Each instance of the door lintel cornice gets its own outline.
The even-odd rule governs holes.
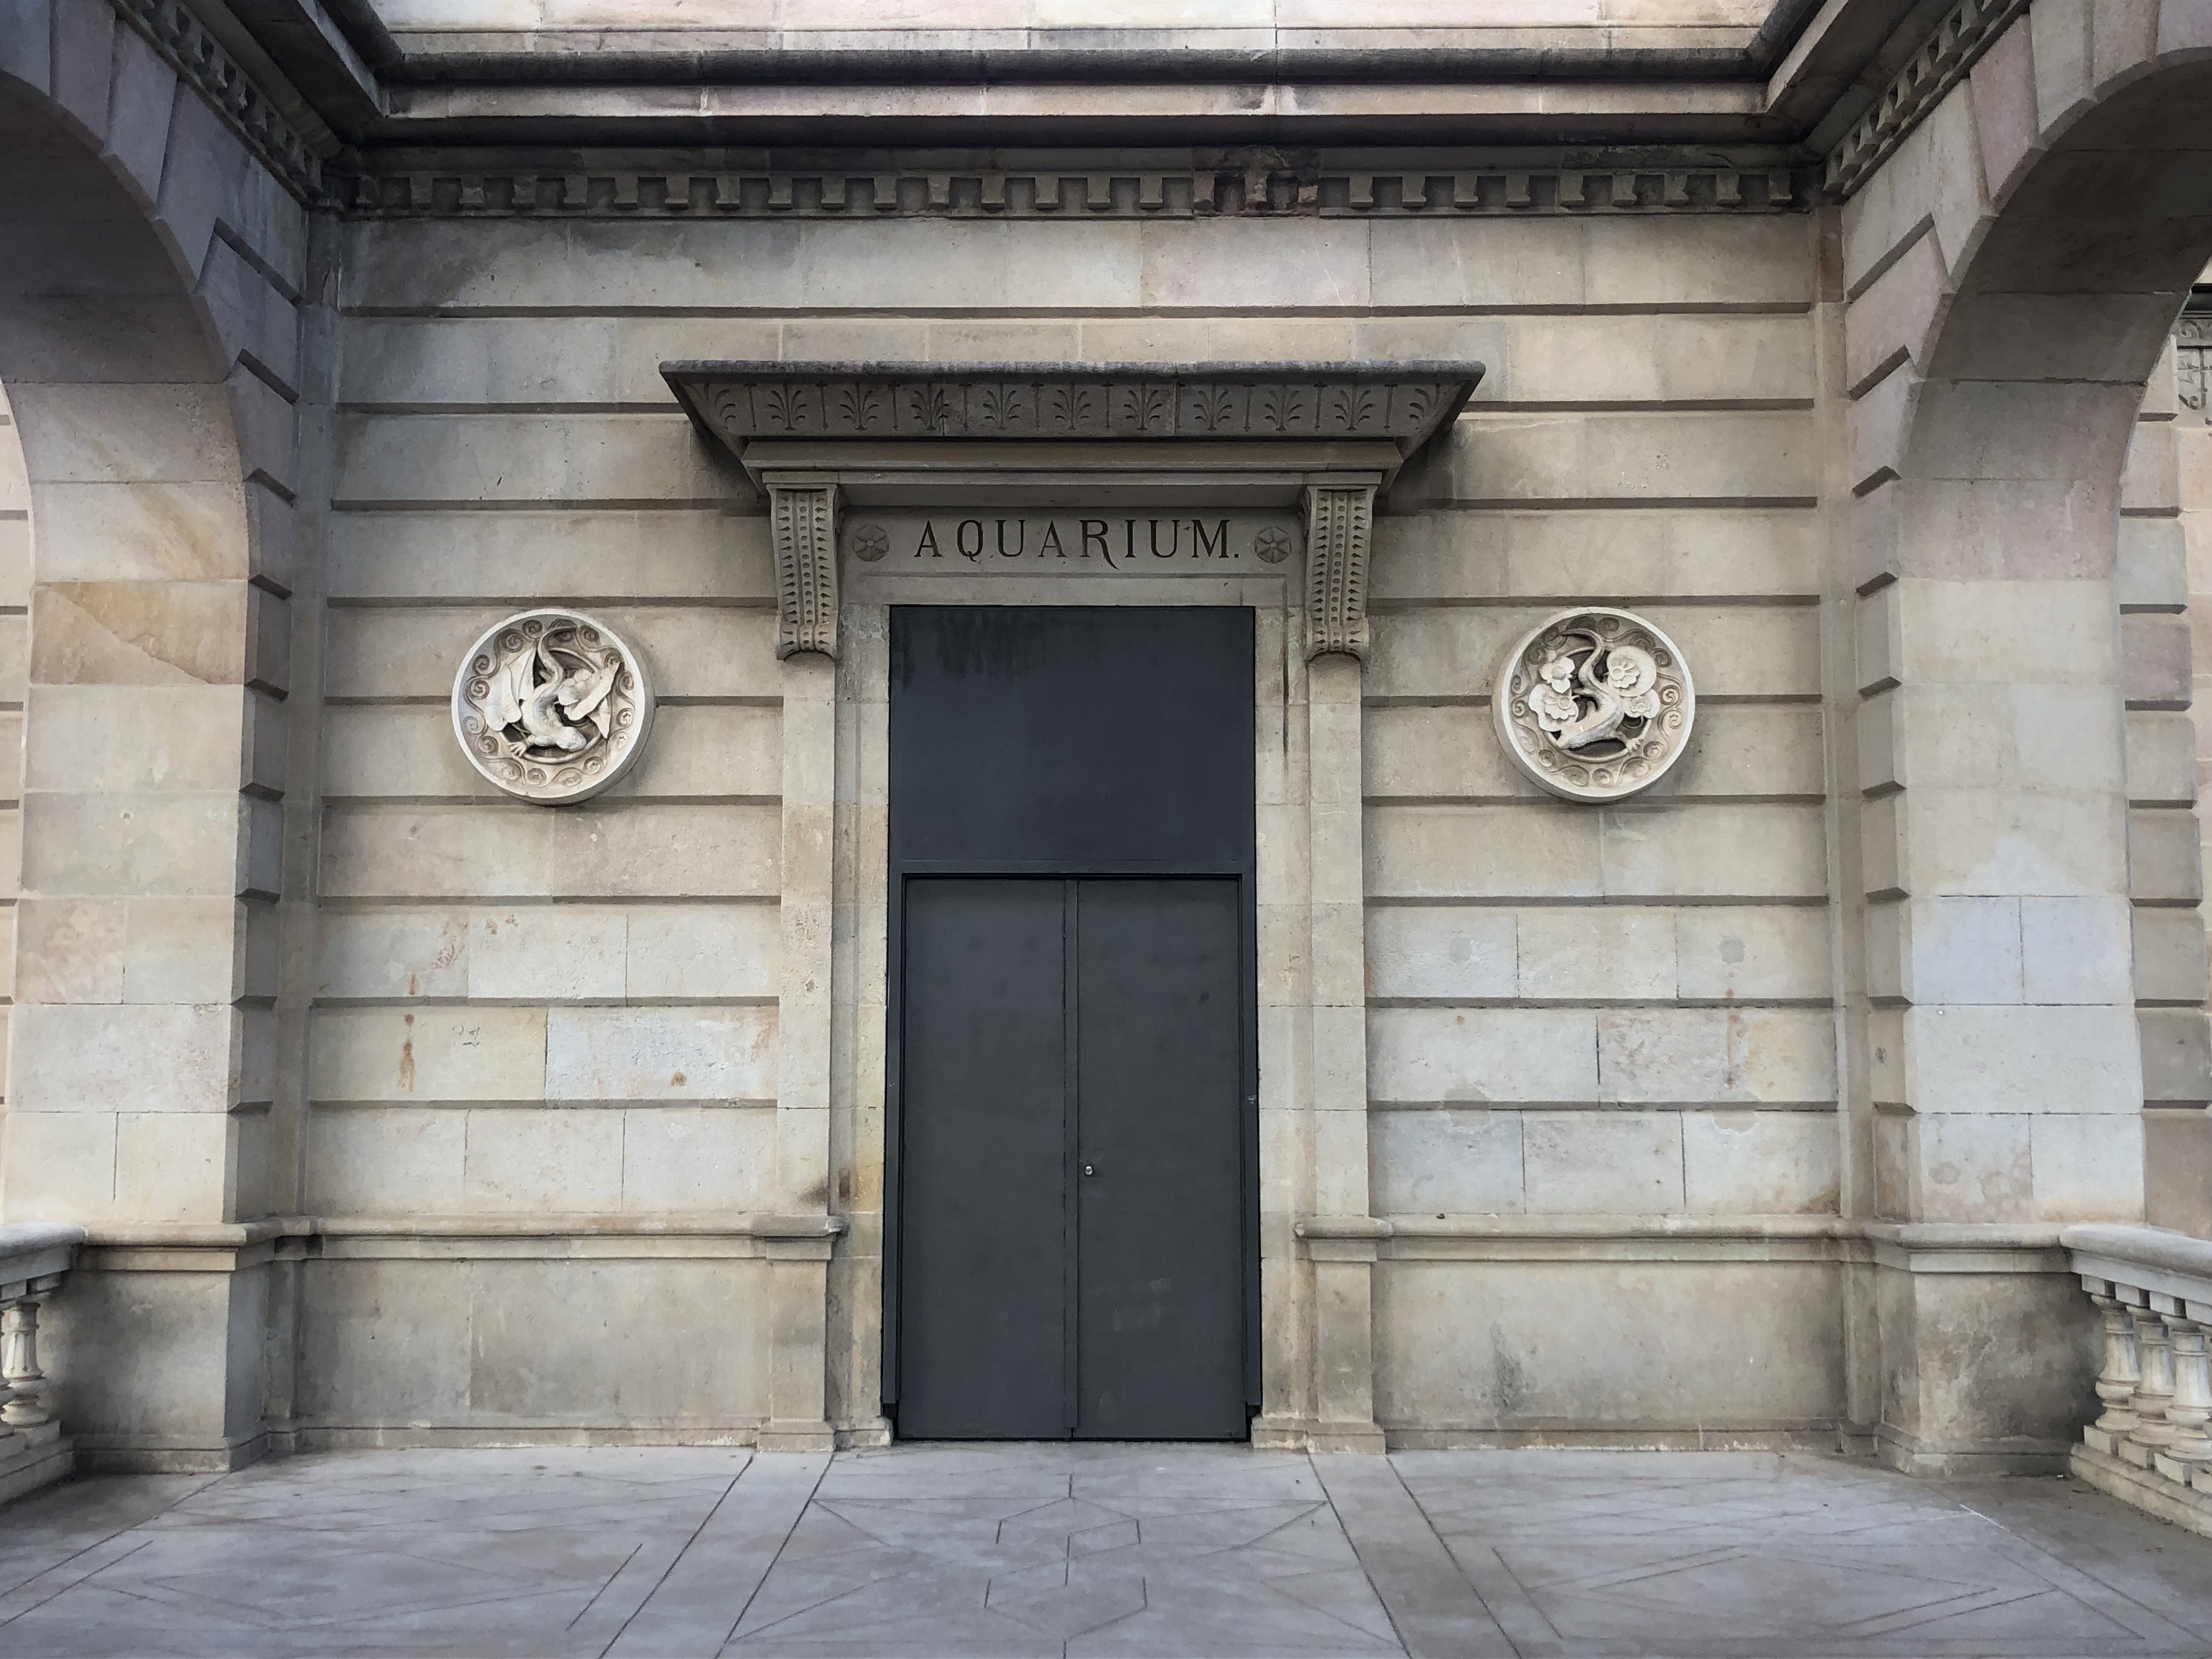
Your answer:
[[[1486,372],[1478,361],[1430,360],[1400,362],[1202,362],[1157,364],[668,362],[661,372],[696,426],[738,459],[756,487],[767,490],[766,471],[815,472],[863,489],[960,475],[965,487],[1016,486],[1057,474],[1054,487],[1139,483],[1188,489],[1208,472],[1224,488],[1250,487],[1255,477],[1373,472],[1385,489],[1401,467],[1453,423]]]

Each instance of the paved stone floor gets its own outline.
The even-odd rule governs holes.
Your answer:
[[[921,1446],[819,1458],[707,1449],[392,1451],[306,1456],[218,1478],[86,1479],[0,1510],[0,1656],[1246,1656],[1334,1655],[1878,1656],[2212,1655],[2212,1545],[2060,1480],[1923,1484],[1864,1465],[1806,1455],[1480,1452],[1314,1459],[1217,1447]]]

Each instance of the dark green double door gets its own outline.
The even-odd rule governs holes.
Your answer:
[[[1237,884],[1224,880],[916,880],[907,901],[905,1346],[900,1430],[919,1437],[1226,1437],[1243,1431]]]
[[[887,1405],[902,1437],[915,1438],[1240,1438],[1248,1432],[1256,1246],[1250,909],[1252,829],[1249,612],[1115,610],[894,612],[892,700],[895,1182],[888,1241]]]

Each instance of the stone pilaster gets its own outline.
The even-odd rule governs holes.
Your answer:
[[[784,1449],[826,1449],[834,1441],[826,1417],[827,1273],[834,1237],[843,1224],[830,1214],[834,823],[835,818],[836,586],[835,564],[835,486],[772,487],[771,507],[781,612],[778,647],[781,667],[781,980],[779,984],[776,1136],[778,1215],[765,1248],[772,1266],[770,1421],[763,1432],[763,1447]]]
[[[1379,1240],[1389,1229],[1370,1217],[1366,1072],[1362,721],[1362,661],[1368,641],[1364,598],[1375,489],[1364,486],[1315,486],[1307,490],[1308,550],[1307,601],[1310,1028],[1316,1214],[1300,1228],[1315,1274],[1315,1425],[1310,1441],[1316,1450],[1381,1451],[1384,1443],[1373,1413],[1372,1272]]]

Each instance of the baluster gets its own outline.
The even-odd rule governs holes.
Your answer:
[[[0,1315],[0,1375],[11,1390],[4,1407],[0,1407],[0,1421],[10,1431],[34,1428],[48,1423],[48,1414],[41,1398],[50,1386],[39,1366],[37,1350],[39,1297],[27,1296],[9,1303]]]
[[[2098,1294],[2091,1297],[2103,1314],[2106,1333],[2105,1362],[2094,1389],[2106,1408],[2093,1427],[2090,1443],[2108,1454],[2116,1451],[2116,1443],[2133,1431],[2140,1420],[2134,1406],[2140,1376],[2135,1335],[2127,1309],[2112,1296]]]
[[[2212,1419],[2212,1360],[2208,1360],[2207,1334],[2203,1323],[2171,1316],[2166,1322],[2171,1333],[2174,1392],[2166,1411],[2172,1437],[2160,1454],[2160,1461],[2188,1464],[2212,1461],[2212,1435],[2207,1434],[2206,1423]],[[2191,1472],[2185,1468],[2171,1473],[2185,1480]]]
[[[2141,1371],[2135,1400],[2139,1422],[2121,1452],[2126,1461],[2141,1468],[2150,1468],[2154,1453],[2170,1443],[2173,1431],[2166,1417],[2174,1391],[2172,1345],[2166,1323],[2158,1314],[2142,1307],[2130,1311],[2136,1334]]]

